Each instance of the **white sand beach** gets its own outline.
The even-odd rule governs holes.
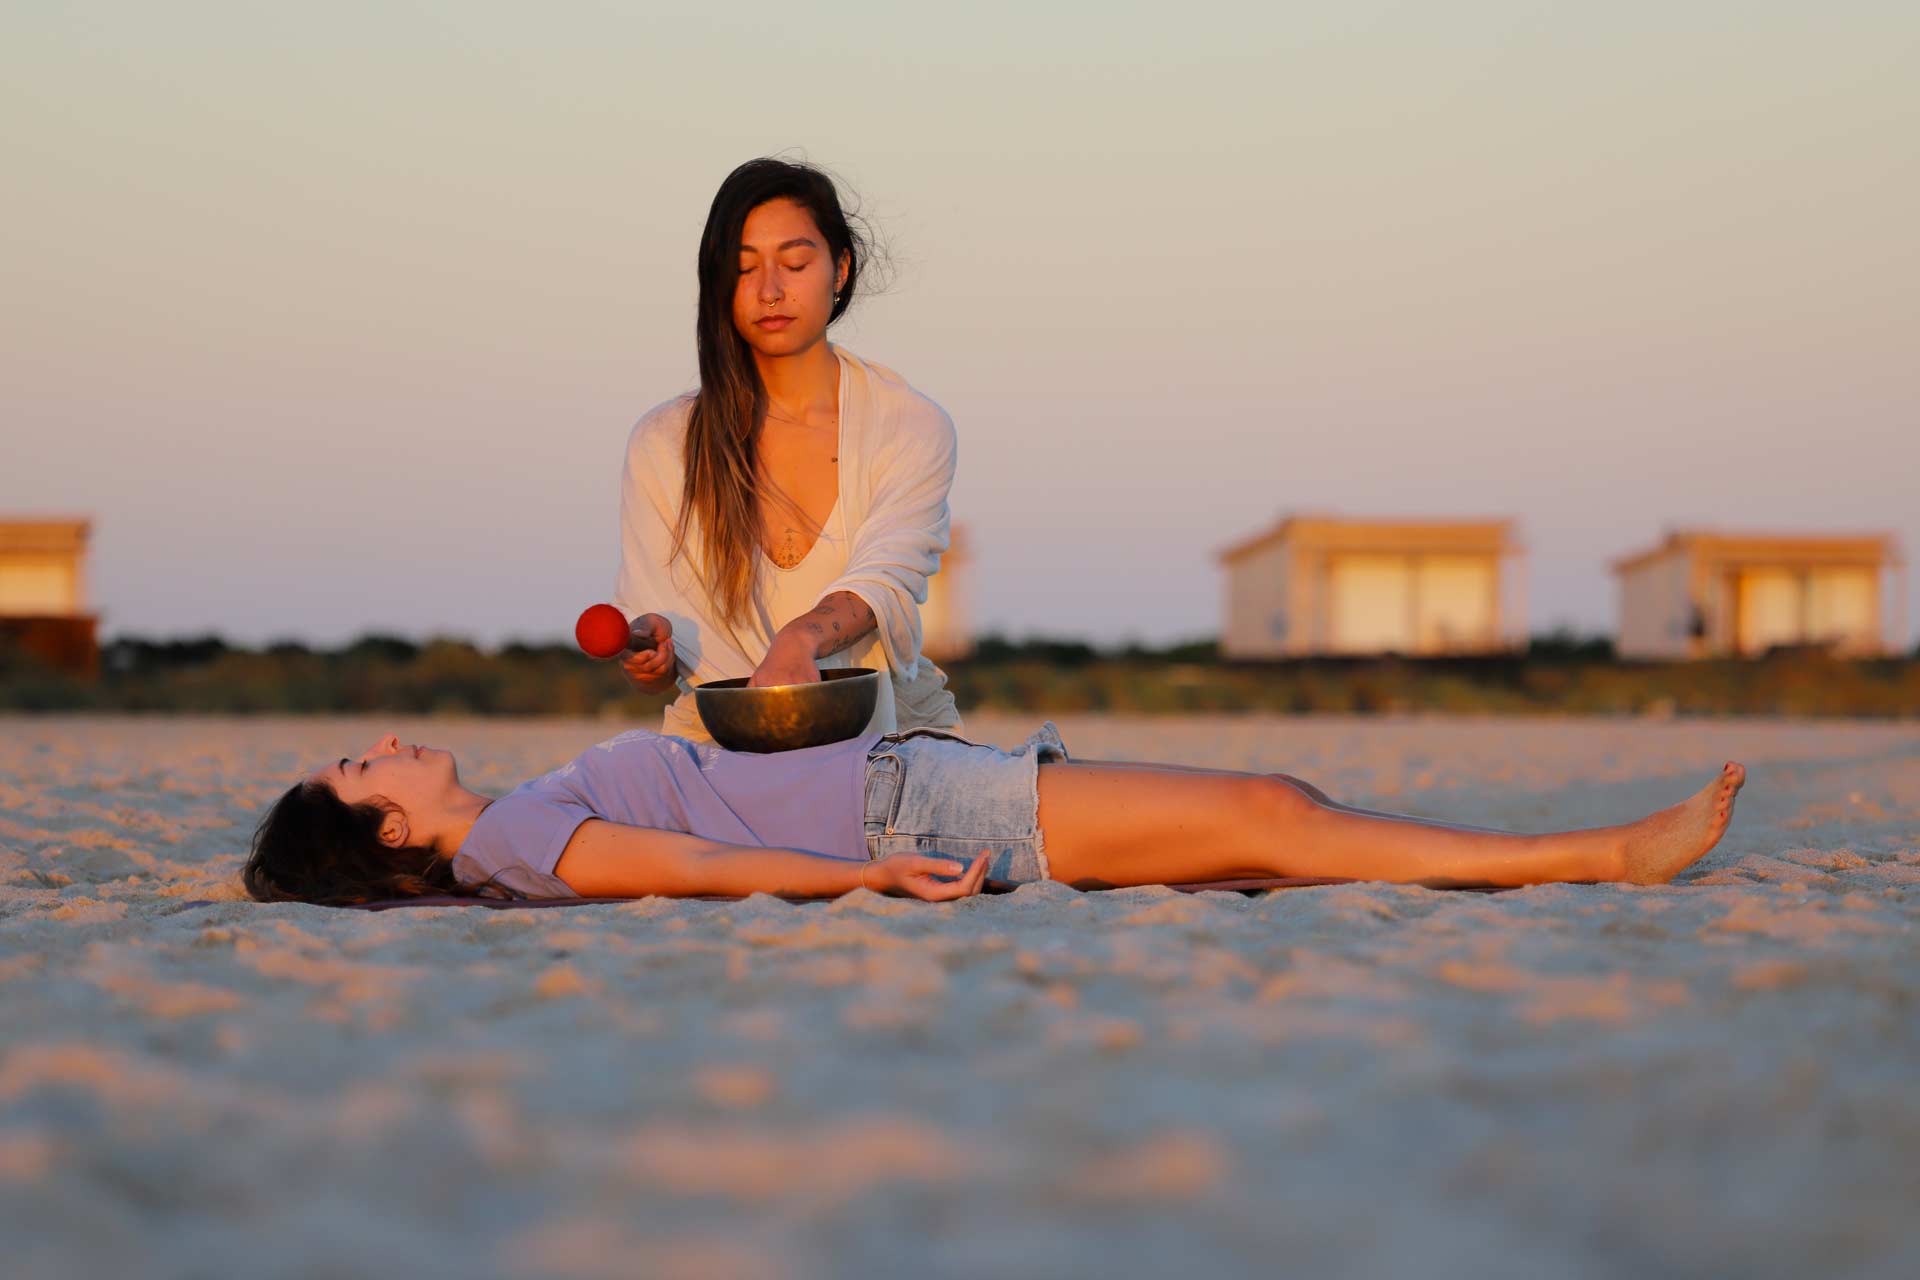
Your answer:
[[[470,784],[500,791],[622,727],[591,722],[0,718],[0,1235],[8,1277],[459,1275],[735,1277],[1200,1275],[1920,1275],[1920,728],[1906,726],[1709,720],[1062,718],[1074,754],[1289,771],[1354,802],[1524,829],[1620,821],[1687,796],[1732,757],[1751,775],[1726,841],[1672,887],[1561,886],[1490,895],[1368,885],[1187,897],[1161,888],[1083,895],[1053,884],[942,906],[855,895],[834,903],[647,901],[581,910],[360,912],[246,902],[233,879],[254,820],[303,765],[362,747],[381,731],[456,750]],[[1032,722],[980,716],[974,736],[1014,742]]]

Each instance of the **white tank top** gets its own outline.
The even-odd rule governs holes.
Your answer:
[[[830,586],[844,574],[850,560],[851,542],[845,527],[841,505],[837,500],[816,541],[799,563],[790,569],[781,568],[760,550],[762,617],[768,640],[787,624],[815,607]],[[875,630],[839,652],[817,661],[821,670],[863,666],[883,673],[874,714],[866,732],[891,732],[897,727],[893,690],[879,633]],[[704,740],[709,738],[698,716],[691,693],[684,694],[666,709],[662,732]]]

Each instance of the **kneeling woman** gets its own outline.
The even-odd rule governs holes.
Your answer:
[[[1337,803],[1296,778],[1129,763],[1072,763],[1050,724],[1010,753],[931,731],[878,735],[783,754],[749,755],[643,731],[625,732],[496,800],[463,787],[451,753],[385,738],[361,755],[343,757],[301,780],[274,805],[257,830],[242,880],[254,898],[342,905],[426,894],[532,897],[774,894],[831,898],[858,888],[934,901],[973,895],[988,877],[1015,882],[1051,878],[1082,889],[1277,876],[1396,881],[1443,887],[1605,881],[1662,884],[1710,850],[1725,830],[1745,771],[1732,762],[1700,792],[1672,807],[1624,825],[1543,835],[1519,835],[1367,811]]]

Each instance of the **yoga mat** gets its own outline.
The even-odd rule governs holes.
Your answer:
[[[407,908],[449,907],[482,907],[495,910],[570,907],[625,903],[644,900],[630,897],[598,897],[531,899],[513,899],[448,896],[422,896],[353,905],[353,909],[380,911]],[[1271,877],[1235,879],[1164,886],[1183,893],[1218,891],[1236,892],[1249,895],[1266,891],[1359,883],[1353,879],[1326,877]],[[1020,887],[1018,883],[988,879],[981,890],[987,894],[1011,893]],[[700,895],[698,901],[739,901],[738,897],[718,895]],[[1507,891],[1497,887],[1462,888],[1457,891],[1489,893]],[[794,902],[823,902],[833,900],[822,898],[786,898]]]

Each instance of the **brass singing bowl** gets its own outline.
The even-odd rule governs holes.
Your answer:
[[[818,746],[854,737],[869,723],[877,702],[881,672],[867,668],[823,669],[821,682],[749,688],[747,678],[716,680],[694,687],[696,710],[716,743],[731,751],[769,753]]]

